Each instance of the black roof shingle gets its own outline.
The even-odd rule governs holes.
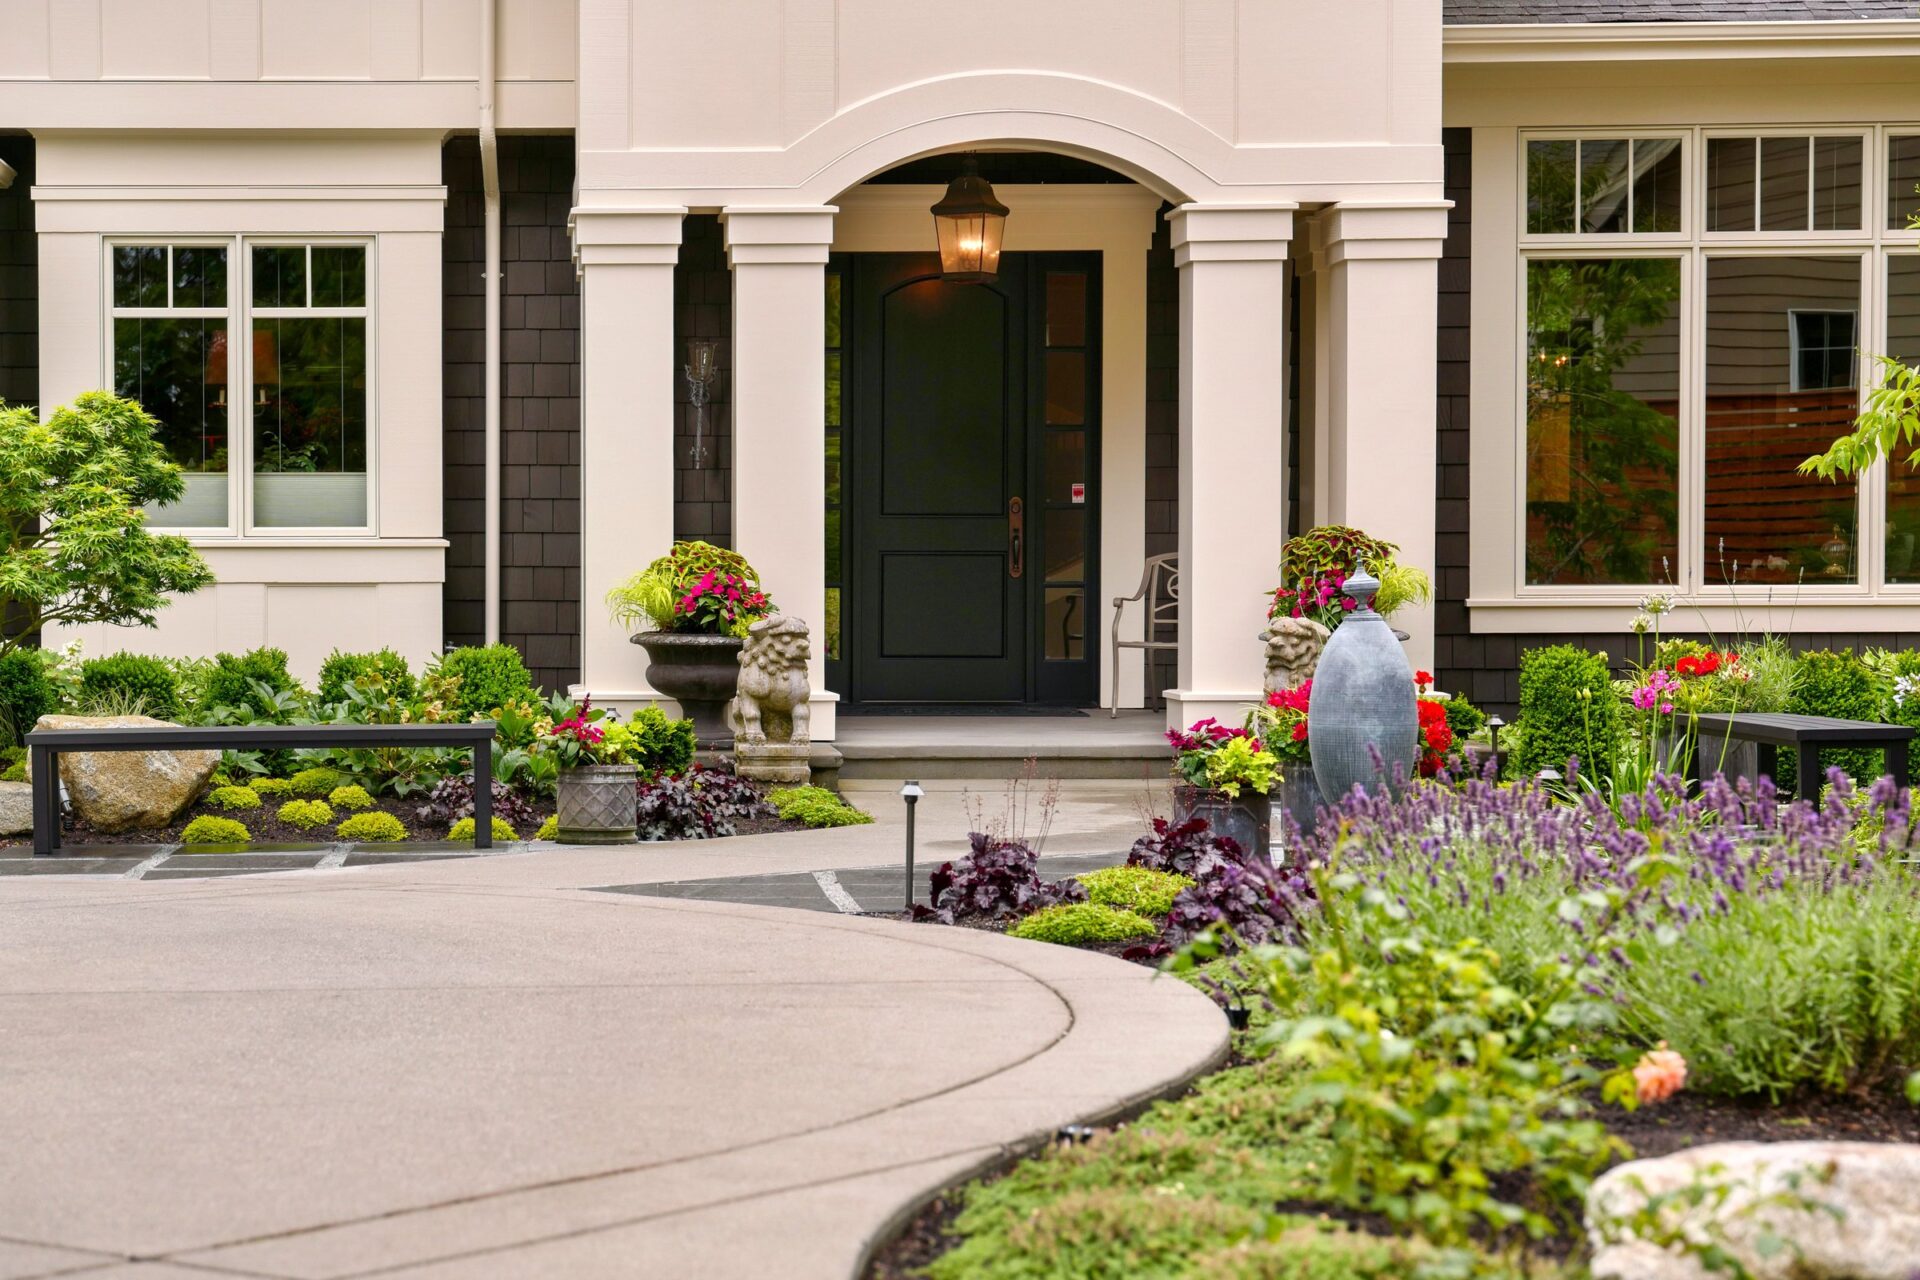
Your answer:
[[[1733,22],[1920,18],[1920,4],[1910,0],[1444,0],[1445,22],[1449,25],[1646,22]]]

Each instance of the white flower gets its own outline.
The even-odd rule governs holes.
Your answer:
[[[1631,628],[1634,633],[1644,635],[1655,627],[1655,619],[1651,613],[1642,610],[1632,619]]]
[[[1655,593],[1644,597],[1640,603],[1640,608],[1645,614],[1657,617],[1671,611],[1674,606],[1673,596],[1669,594]]]
[[[1908,697],[1920,692],[1920,676],[1914,675],[1896,676],[1894,683],[1893,700],[1896,706],[1904,706],[1905,701]]]

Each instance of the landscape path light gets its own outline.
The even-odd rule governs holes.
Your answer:
[[[925,793],[918,780],[907,780],[899,793],[906,805],[905,866],[905,908],[910,915],[914,907],[914,867],[915,813],[917,802]]]

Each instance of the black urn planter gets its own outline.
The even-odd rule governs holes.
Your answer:
[[[732,747],[732,733],[726,721],[726,706],[735,695],[739,672],[738,656],[745,643],[740,637],[674,632],[643,632],[632,636],[632,642],[645,648],[649,657],[647,676],[651,688],[674,699],[694,724],[698,747],[705,751],[725,751]]]
[[[1175,822],[1184,822],[1196,817],[1206,820],[1212,833],[1233,838],[1247,855],[1265,861],[1270,859],[1271,833],[1271,809],[1269,798],[1245,786],[1237,799],[1220,792],[1189,785],[1175,785],[1174,790]]]

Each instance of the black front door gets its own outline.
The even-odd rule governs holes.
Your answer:
[[[942,282],[933,255],[867,254],[837,262],[845,308],[844,520],[842,620],[848,693],[854,702],[1091,702],[1097,679],[1086,627],[1093,526],[1091,491],[1094,346],[1087,336],[1096,268],[1082,255],[1003,254],[999,277],[989,285]],[[1050,323],[1050,296],[1065,297],[1060,281],[1078,282],[1073,324]]]

